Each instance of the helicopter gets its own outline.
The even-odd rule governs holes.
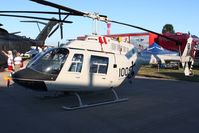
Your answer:
[[[108,37],[94,34],[96,35],[86,35],[70,41],[60,47],[50,48],[36,55],[28,64],[25,69],[23,69],[12,74],[12,80],[16,83],[34,90],[41,91],[50,91],[73,92],[77,98],[80,106],[68,107],[63,105],[63,108],[68,110],[77,109],[124,101],[128,98],[119,98],[118,94],[116,93],[115,88],[117,88],[122,84],[131,81],[135,76],[139,70],[142,65],[149,64],[150,60],[150,57],[146,57],[139,54],[137,48],[132,44],[124,42],[119,39],[115,39]],[[61,11],[65,11],[66,18],[71,15],[76,16],[81,16],[90,18],[97,21],[108,22],[114,23],[130,27],[136,28],[157,34],[160,34],[153,31],[148,30],[140,27],[129,24],[108,19],[107,16],[94,13],[87,13],[70,8],[47,1],[43,0],[29,0],[46,6],[55,7],[58,11],[60,23],[64,23],[61,21],[61,15],[63,15]],[[82,99],[78,92],[94,92],[104,90],[110,89],[113,92],[115,99],[110,101],[91,104],[87,105],[83,104]],[[187,46],[183,54],[181,61],[187,64],[192,60],[189,54],[191,48],[192,38],[190,37],[187,42]],[[189,65],[185,65],[185,74],[191,75],[190,69],[191,69]],[[167,38],[179,44],[179,43],[176,39],[165,37]]]
[[[2,50],[6,51],[10,50],[14,52],[15,51],[22,53],[24,53],[30,50],[31,46],[41,47],[44,46],[46,38],[47,38],[49,34],[50,36],[50,32],[57,23],[56,21],[52,21],[52,20],[47,23],[43,23],[39,21],[35,21],[35,22],[44,24],[45,25],[43,29],[41,30],[40,31],[38,35],[35,39],[28,38],[24,36],[15,35],[17,34],[15,33],[10,33],[6,30],[2,28],[0,28],[0,60],[1,58],[0,64],[6,64],[7,58],[2,52]],[[34,22],[32,21],[24,21],[27,22]],[[54,19],[53,17],[52,19]]]

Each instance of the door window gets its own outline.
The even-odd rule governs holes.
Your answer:
[[[72,63],[69,69],[70,72],[81,72],[83,61],[83,55],[81,54],[75,54],[72,59]]]
[[[106,57],[95,56],[91,56],[90,65],[90,73],[96,73],[103,74],[107,74],[108,65],[109,59]]]

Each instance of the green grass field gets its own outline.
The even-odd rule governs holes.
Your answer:
[[[150,65],[146,66],[141,67],[140,71],[138,72],[138,76],[152,77],[159,78],[168,79],[183,80],[188,81],[199,82],[199,69],[193,69],[194,75],[195,76],[188,76],[190,77],[185,76],[182,68],[178,69],[180,70],[167,69],[161,68],[160,67],[159,72],[157,67],[152,67]]]

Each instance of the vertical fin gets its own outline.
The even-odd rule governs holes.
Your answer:
[[[184,69],[185,76],[193,76],[192,67],[194,63],[194,61],[191,55],[192,45],[193,38],[191,36],[190,34],[190,36],[187,40],[187,42],[185,48],[181,57],[181,62]]]
[[[43,45],[45,41],[52,29],[58,22],[56,21],[49,21],[46,25],[38,35],[36,38],[36,40],[40,41]],[[56,18],[51,18],[54,19]]]

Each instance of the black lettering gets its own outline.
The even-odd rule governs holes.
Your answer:
[[[124,77],[124,76],[130,79],[131,78],[135,75],[134,68],[133,70],[134,65],[132,65],[132,66],[128,68],[129,67],[123,68],[119,68],[119,77]]]
[[[131,79],[135,74],[134,69],[133,69],[135,65],[134,63],[129,69],[129,73],[127,77],[129,79]]]
[[[128,76],[129,70],[128,66],[127,68],[126,66],[125,72],[125,76]]]
[[[125,69],[123,67],[121,71],[121,76],[123,77],[125,74]]]

